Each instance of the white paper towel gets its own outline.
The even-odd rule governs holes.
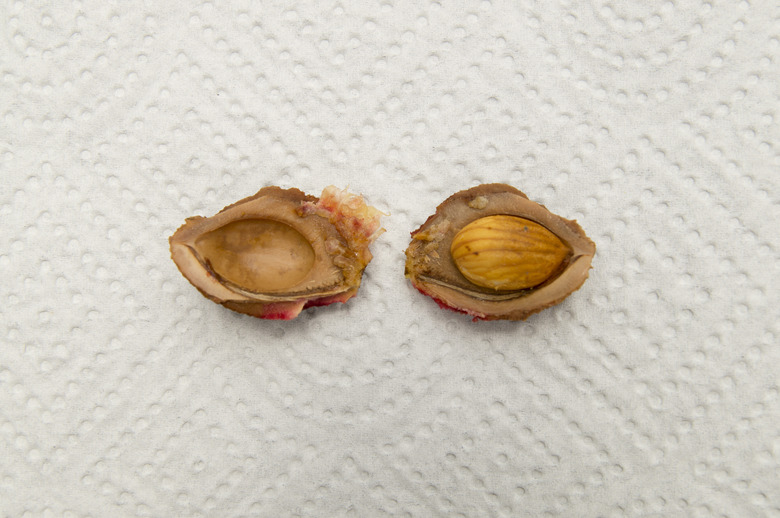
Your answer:
[[[414,1],[214,2],[4,2],[0,57],[0,516],[22,516],[404,516],[739,517],[780,516],[780,361],[779,120],[780,9],[772,1]],[[389,213],[358,297],[345,304],[308,310],[293,322],[271,322],[238,315],[206,300],[179,274],[169,257],[167,238],[189,215],[208,215],[268,184],[318,193],[329,183],[364,194],[368,202]],[[451,193],[485,182],[508,182],[562,216],[577,219],[599,247],[590,280],[567,301],[522,323],[474,323],[418,294],[403,277],[404,252],[411,232]]]

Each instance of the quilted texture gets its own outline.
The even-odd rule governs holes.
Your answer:
[[[0,10],[0,516],[192,516],[735,517],[780,516],[780,270],[778,171],[780,167],[780,7],[772,1],[433,1],[75,2],[4,2]],[[189,215],[209,215],[269,184],[317,193],[329,183],[364,194],[368,202],[389,213],[358,297],[345,304],[307,310],[296,322],[269,322],[235,314],[205,300],[179,274],[169,257],[167,238]],[[599,246],[590,279],[572,298],[522,323],[473,323],[416,293],[403,277],[404,251],[411,232],[452,192],[487,182],[508,182],[562,216],[577,220]]]

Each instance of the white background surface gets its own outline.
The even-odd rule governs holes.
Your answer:
[[[0,516],[657,516],[780,516],[780,452],[778,222],[780,8],[774,1],[412,1],[296,2],[2,2],[0,15]],[[170,262],[167,238],[189,215],[212,213],[268,184],[318,193],[328,184],[346,186],[389,214],[358,297],[343,305],[308,310],[293,322],[269,322],[235,314],[200,297]],[[599,247],[589,282],[564,303],[522,323],[473,323],[416,293],[402,276],[408,237],[447,195],[482,182],[509,182],[563,217],[576,218]]]

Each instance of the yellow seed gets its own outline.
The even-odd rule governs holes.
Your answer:
[[[570,250],[557,236],[538,223],[520,217],[504,215],[495,215],[477,219],[459,231],[453,239],[451,246],[451,254],[454,262],[460,272],[470,281],[479,286],[499,290],[516,290],[528,288],[541,284],[557,271]]]

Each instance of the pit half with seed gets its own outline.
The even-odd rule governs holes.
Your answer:
[[[471,315],[476,320],[523,320],[532,314],[559,303],[580,287],[587,278],[596,247],[576,222],[554,215],[543,206],[530,200],[520,191],[505,184],[486,184],[457,193],[445,200],[420,228],[412,233],[412,241],[406,252],[406,275],[420,292],[433,298],[441,306]]]

